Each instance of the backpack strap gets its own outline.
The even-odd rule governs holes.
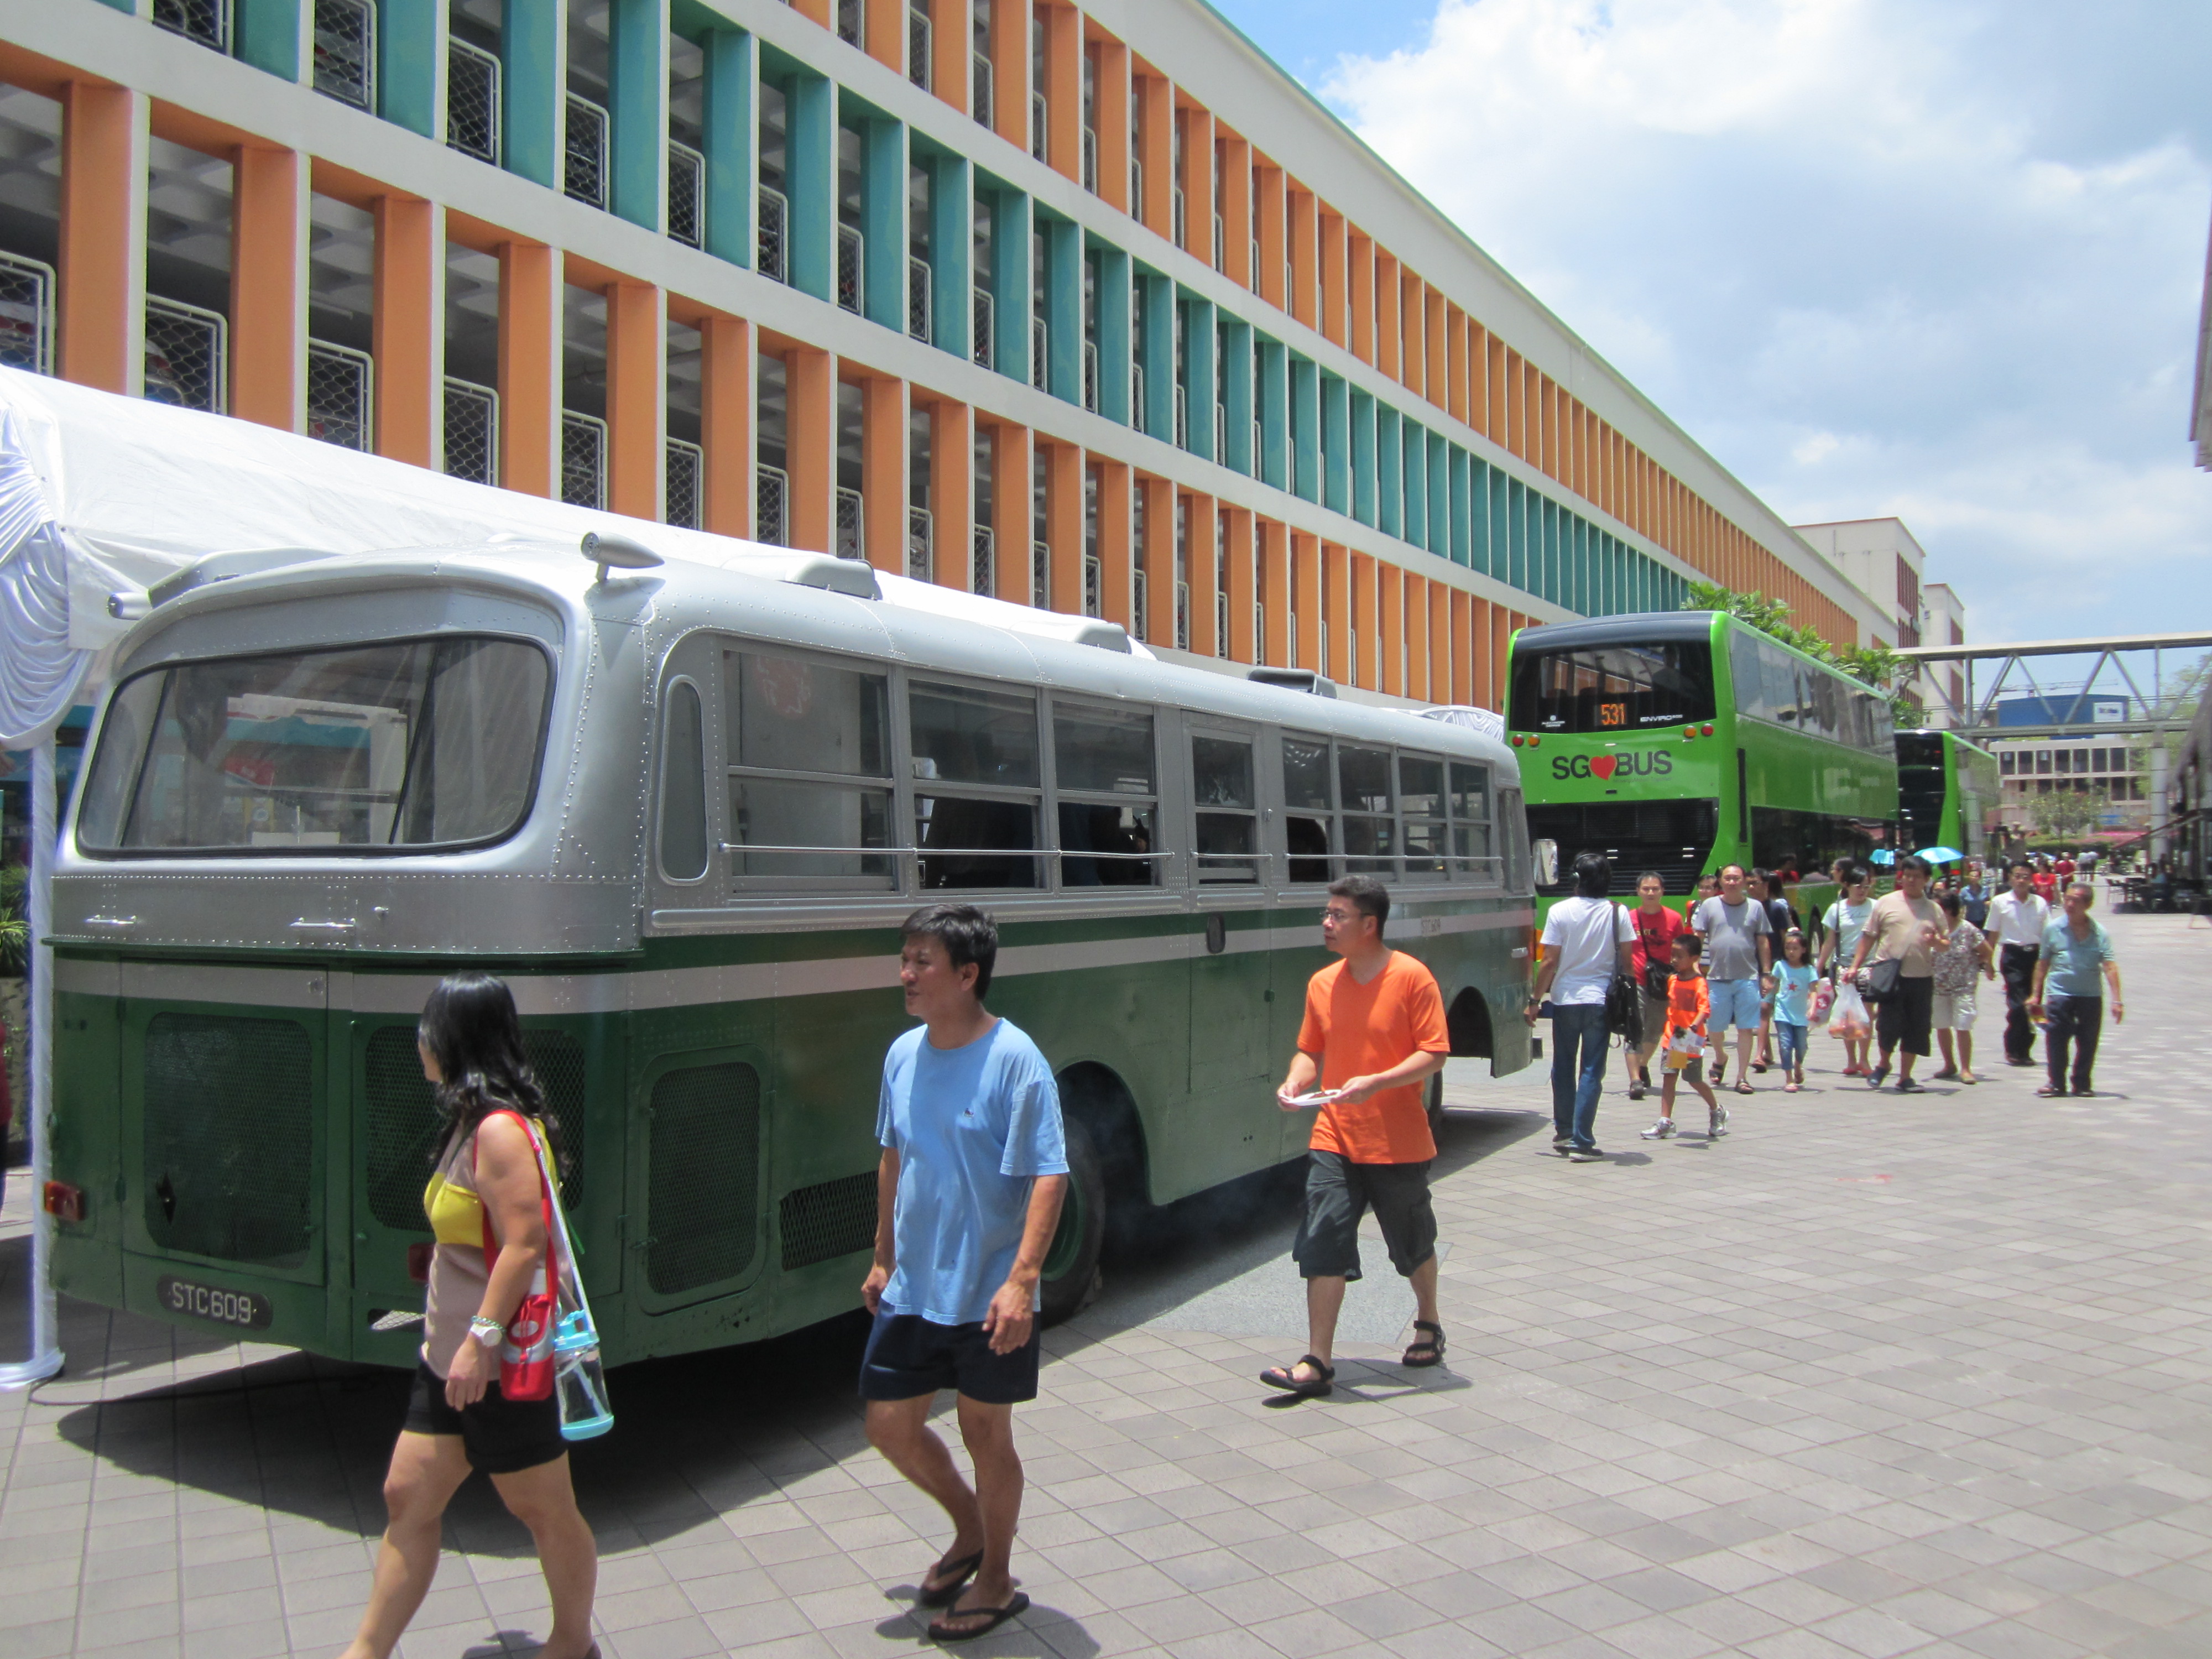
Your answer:
[[[500,1116],[514,1117],[532,1143],[533,1161],[538,1164],[541,1191],[541,1206],[548,1239],[547,1255],[550,1261],[553,1231],[550,1194],[546,1187],[542,1160],[538,1159],[537,1133],[529,1119],[513,1109],[502,1109],[486,1114],[483,1123]],[[495,1267],[500,1251],[490,1222],[489,1206],[484,1204],[479,1184],[477,1194],[482,1218],[483,1246],[488,1273]],[[477,1178],[477,1166],[480,1153],[481,1121],[471,1146],[472,1180]],[[540,1272],[543,1275],[545,1267],[541,1264]]]

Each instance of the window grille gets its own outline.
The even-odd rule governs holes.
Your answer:
[[[50,375],[54,370],[53,337],[57,280],[53,269],[43,263],[12,254],[0,253],[0,365]]]
[[[1103,617],[1103,560],[1096,554],[1085,554],[1084,560],[1084,615],[1093,617]]]
[[[176,301],[149,295],[145,301],[144,396],[150,400],[218,413],[227,412],[227,319],[222,314]]]
[[[788,545],[788,482],[787,474],[781,469],[758,463],[756,467],[755,539],[771,545]]]
[[[1318,628],[1318,661],[1316,665],[1317,672],[1325,675],[1328,672],[1331,661],[1330,643],[1330,629],[1328,620],[1325,617],[1320,623]]]
[[[1044,93],[1033,90],[1030,101],[1031,126],[1030,148],[1033,157],[1041,162],[1048,160],[1048,104]]]
[[[1224,658],[1230,655],[1230,600],[1225,592],[1217,591],[1215,598],[1215,637],[1212,654]]]
[[[1286,665],[1294,668],[1300,665],[1298,646],[1299,635],[1297,614],[1291,611],[1287,617],[1287,651]]]
[[[1173,403],[1174,442],[1179,447],[1188,447],[1188,408],[1187,388],[1179,384],[1174,387]]]
[[[1178,247],[1187,246],[1187,206],[1185,192],[1178,184],[1171,191],[1172,240]]]
[[[840,224],[837,235],[836,304],[856,315],[862,311],[865,246],[862,234],[855,228]]]
[[[1356,687],[1359,683],[1359,662],[1358,637],[1356,629],[1347,629],[1347,683]]]
[[[975,364],[988,369],[994,365],[995,319],[994,298],[989,291],[980,286],[972,289],[973,327],[972,355]]]
[[[1044,390],[1047,383],[1048,346],[1048,331],[1047,322],[1042,318],[1033,318],[1031,328],[1031,351],[1030,381],[1035,389]]]
[[[909,254],[908,264],[908,332],[915,338],[927,343],[933,338],[932,307],[933,270],[929,261]]]
[[[1217,212],[1212,218],[1213,240],[1212,244],[1212,264],[1217,270],[1225,271],[1225,226],[1223,216]]]
[[[1040,540],[1032,542],[1030,581],[1030,604],[1035,608],[1046,611],[1050,608],[1051,550],[1048,544]]]
[[[672,526],[692,529],[702,528],[703,451],[699,446],[672,437],[666,440],[665,470],[665,521]]]
[[[866,13],[865,0],[838,0],[836,10],[836,33],[840,40],[855,46],[863,46],[866,37]]]
[[[971,544],[970,592],[987,596],[995,596],[995,540],[993,527],[983,525],[973,526]]]
[[[572,507],[605,507],[607,503],[607,422],[592,415],[579,415],[573,408],[561,410],[561,499]]]
[[[864,559],[864,502],[860,491],[840,487],[836,492],[835,508],[834,550],[837,557],[857,561]]]
[[[914,84],[926,91],[932,89],[932,20],[926,12],[910,6],[908,9],[908,76]]]
[[[1255,665],[1266,665],[1267,637],[1265,608],[1264,604],[1255,600],[1253,606],[1253,655]]]
[[[499,413],[497,393],[493,389],[448,377],[443,382],[444,429],[443,470],[447,474],[487,484],[497,484]]]
[[[987,55],[979,52],[972,54],[972,84],[973,116],[977,122],[989,128],[994,125],[994,72],[992,62]]]
[[[1131,398],[1130,424],[1137,430],[1145,431],[1147,416],[1145,371],[1141,364],[1133,364],[1131,369]]]
[[[927,583],[933,580],[933,525],[931,513],[927,508],[908,506],[907,515],[907,532],[904,574],[911,580]]]
[[[1177,648],[1187,650],[1190,649],[1190,591],[1188,582],[1178,580],[1175,585],[1175,642]]]
[[[1082,131],[1081,182],[1085,190],[1096,193],[1098,188],[1098,142],[1096,129],[1085,125]]]
[[[1262,266],[1260,240],[1256,232],[1251,241],[1249,252],[1249,281],[1255,292],[1261,278]]]
[[[672,138],[668,144],[668,190],[667,228],[670,238],[697,249],[703,246],[703,210],[704,159],[699,152]]]
[[[376,14],[371,0],[314,0],[314,90],[356,107],[372,111],[375,108]]]
[[[1259,476],[1264,451],[1262,442],[1262,426],[1261,421],[1255,417],[1252,422],[1251,432],[1251,445],[1249,459],[1250,470],[1254,477]]]
[[[787,259],[788,206],[786,198],[778,191],[763,184],[757,187],[757,261],[760,274],[780,283],[788,283]]]
[[[1143,163],[1133,155],[1129,165],[1130,179],[1129,196],[1130,213],[1141,220],[1145,209],[1144,181],[1145,176]]]
[[[159,27],[181,35],[225,54],[230,51],[231,18],[229,0],[154,0],[151,20]]]
[[[1147,574],[1140,568],[1133,572],[1133,634],[1139,643],[1148,642]]]
[[[307,356],[306,433],[311,437],[364,453],[373,449],[374,362],[368,354],[340,344],[310,339]]]
[[[1213,460],[1219,465],[1227,465],[1226,436],[1226,410],[1224,405],[1217,402],[1214,410]]]
[[[1099,360],[1097,345],[1086,340],[1083,347],[1083,400],[1085,409],[1095,413],[1099,410]]]
[[[602,209],[606,204],[606,162],[609,118],[606,109],[573,92],[567,94],[563,186],[565,195]]]
[[[459,38],[449,38],[447,122],[448,146],[496,166],[501,160],[501,63],[497,56]]]

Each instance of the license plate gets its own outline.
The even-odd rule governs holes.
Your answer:
[[[269,1328],[273,1321],[273,1308],[267,1297],[258,1293],[200,1284],[166,1274],[157,1281],[156,1294],[161,1305],[169,1312],[241,1329],[260,1330]]]

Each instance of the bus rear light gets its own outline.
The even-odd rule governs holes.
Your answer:
[[[1519,733],[1514,733],[1510,739],[1510,746],[1516,747],[1522,746],[1523,738]]]
[[[1683,736],[1686,740],[1693,739],[1697,735],[1697,728],[1693,726],[1686,726],[1683,729]]]
[[[42,1202],[45,1212],[58,1219],[74,1223],[82,1223],[86,1219],[87,1206],[84,1191],[73,1184],[59,1181],[49,1181],[44,1185]]]
[[[1702,735],[1705,737],[1712,737],[1715,733],[1715,726],[1710,723],[1702,726]]]
[[[1527,739],[1527,745],[1532,749],[1540,745],[1540,736],[1531,733]]]

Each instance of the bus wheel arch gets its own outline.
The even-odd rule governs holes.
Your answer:
[[[1071,1173],[1060,1224],[1048,1249],[1039,1293],[1039,1315],[1047,1322],[1058,1322],[1077,1313],[1094,1295],[1111,1215],[1141,1211],[1146,1206],[1148,1182],[1142,1125],[1133,1097],[1117,1074],[1097,1062],[1085,1061],[1070,1066],[1057,1078]]]
[[[1484,996],[1471,986],[1459,991],[1447,1011],[1447,1029],[1453,1058],[1495,1058],[1495,1047],[1491,1012]]]

